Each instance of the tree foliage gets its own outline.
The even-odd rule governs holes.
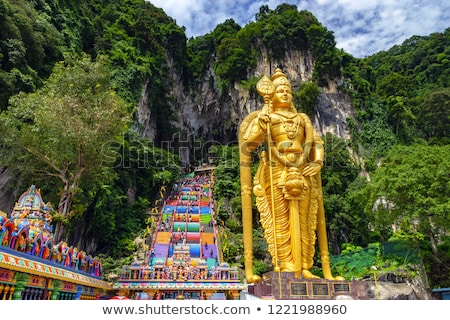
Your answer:
[[[300,87],[298,92],[293,92],[294,101],[298,101],[300,103],[296,103],[299,112],[306,113],[310,118],[314,119],[314,114],[315,108],[317,104],[317,99],[319,95],[320,90],[316,83],[310,82],[303,82]]]
[[[416,110],[417,118],[417,126],[420,126],[424,138],[432,144],[449,144],[450,134],[449,130],[450,124],[450,88],[446,88],[436,90],[417,98],[414,110]]]
[[[411,232],[416,230],[425,235],[430,235],[432,244],[445,234],[445,230],[449,230],[450,226],[448,216],[450,208],[450,182],[448,178],[448,173],[450,169],[450,145],[440,146],[416,145],[407,146],[398,145],[391,148],[379,167],[374,173],[369,187],[370,193],[367,204],[366,212],[372,217],[373,225],[380,229],[385,226],[396,225],[406,232]],[[390,236],[386,233],[385,237]]]
[[[133,254],[136,250],[134,240],[141,230],[144,229],[148,211],[156,194],[160,192],[161,186],[171,186],[180,176],[179,160],[177,156],[155,146],[145,139],[138,137],[134,131],[128,131],[120,141],[114,141],[107,145],[109,149],[116,151],[116,157],[105,159],[103,167],[110,168],[109,179],[93,181],[77,199],[78,203],[82,204],[87,207],[79,212],[81,217],[71,220],[72,238],[74,242],[78,241],[95,242],[97,246],[96,251],[118,258]]]
[[[39,172],[43,175],[58,178],[60,182],[61,197],[56,210],[65,218],[70,213],[74,195],[78,190],[82,179],[87,176],[95,177],[101,171],[104,158],[110,156],[109,150],[102,148],[106,143],[123,133],[129,124],[130,115],[125,102],[111,89],[108,69],[101,57],[93,63],[87,56],[82,59],[56,64],[53,72],[42,88],[32,93],[21,93],[11,98],[11,103],[7,111],[3,112],[1,118],[2,130],[9,133],[2,141],[8,152],[4,154],[7,165],[17,168],[24,172]],[[56,230],[56,236],[62,237]]]
[[[35,10],[32,6],[28,5],[28,1],[12,1],[0,0],[0,75],[0,110],[4,110],[7,105],[9,97],[22,91],[31,92],[40,86],[42,79],[48,77],[55,62],[62,58],[61,46],[63,42],[63,36],[57,29],[53,23],[52,18],[45,12]]]
[[[376,92],[379,98],[386,101],[381,103],[385,105],[389,120],[400,140],[405,143],[413,143],[418,139],[424,139],[432,143],[448,143],[448,128],[450,121],[448,110],[449,97],[448,95],[450,67],[450,29],[446,29],[443,33],[434,33],[428,36],[413,36],[400,45],[395,46],[388,50],[373,55],[367,58],[366,62],[371,68],[370,77],[365,77],[371,84],[372,92]]]
[[[350,153],[350,149],[348,141],[336,137],[329,133],[323,136],[325,152],[325,164],[321,175],[322,179],[324,203],[326,218],[326,222],[329,234],[330,250],[335,254],[339,253],[340,249],[342,243],[352,243],[362,245],[369,240],[368,219],[364,212],[364,203],[358,193],[365,184],[363,180],[356,179],[361,169],[359,164],[355,161]]]
[[[311,51],[315,57],[314,79],[324,84],[328,79],[341,74],[341,62],[340,53],[336,50],[333,32],[327,31],[309,11],[299,11],[296,5],[286,4],[281,4],[274,9],[269,9],[267,5],[263,5],[256,16],[256,22],[251,22],[241,28],[233,19],[229,19],[215,28],[211,33],[197,38],[189,39],[188,46],[188,52],[190,59],[190,70],[193,75],[197,74],[199,70],[205,70],[206,65],[213,64],[214,69],[222,84],[222,89],[226,91],[228,87],[236,81],[247,80],[249,73],[253,68],[257,60],[261,55],[260,50],[261,44],[267,50],[273,63],[282,61],[288,51],[293,50]],[[195,75],[193,79],[199,79]]]

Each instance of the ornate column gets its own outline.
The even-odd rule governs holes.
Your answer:
[[[212,297],[213,291],[204,291],[205,299],[208,300]]]
[[[25,288],[25,284],[27,283],[29,279],[29,275],[19,272],[17,272],[15,276],[16,282],[16,286],[12,299],[15,300],[21,300],[22,298],[22,292],[23,292]]]
[[[232,298],[232,300],[240,300],[240,292],[238,291],[233,291],[235,290],[231,291],[230,290],[229,294]]]
[[[9,293],[10,292],[8,300],[12,300],[13,294],[14,293],[16,288],[14,287],[16,286],[11,285],[9,289]],[[7,292],[4,293],[7,294]]]
[[[56,300],[58,299],[58,295],[62,285],[62,283],[60,280],[56,280],[52,279],[50,282],[49,286],[50,288],[50,283],[53,287],[53,291],[51,293],[51,297],[50,294],[50,289],[49,292],[50,300]]]
[[[146,290],[145,292],[147,293],[148,297],[153,299],[153,298],[157,293],[159,291],[155,290]]]
[[[83,299],[82,295],[83,291],[83,286],[78,284],[76,287],[76,293],[74,297],[74,300],[81,300]]]

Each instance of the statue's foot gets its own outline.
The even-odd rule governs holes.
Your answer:
[[[319,278],[319,277],[313,274],[308,270],[304,270],[303,269],[302,274],[305,279],[308,279]]]
[[[345,278],[341,276],[337,276],[333,277],[334,276],[329,276],[324,278],[328,280],[333,280],[344,281],[345,279]]]
[[[282,262],[280,266],[281,272],[294,272],[299,269],[293,264],[295,263],[289,262]]]
[[[326,272],[324,276],[325,279],[332,280],[336,280],[341,281],[345,280],[345,278],[341,276],[337,276],[333,277],[331,273],[332,272]]]
[[[256,283],[260,282],[261,278],[260,276],[256,275],[252,275],[247,277],[247,282],[250,283]]]

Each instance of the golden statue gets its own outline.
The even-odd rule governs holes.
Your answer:
[[[262,77],[257,86],[257,91],[264,99],[264,106],[262,110],[253,112],[246,117],[241,124],[239,132],[241,185],[245,270],[247,283],[256,283],[261,278],[253,273],[252,204],[252,190],[256,198],[256,204],[275,271],[293,272],[295,277],[316,278],[311,272],[317,236],[321,257],[323,274],[326,279],[344,279],[340,277],[333,278],[330,267],[320,173],[324,158],[323,142],[314,129],[310,119],[305,113],[298,113],[292,102],[291,85],[286,75],[278,68],[271,79],[267,76]],[[260,152],[260,164],[252,182],[251,166],[252,162],[252,151],[256,150],[264,142],[267,150]]]

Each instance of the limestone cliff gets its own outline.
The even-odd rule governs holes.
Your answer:
[[[237,142],[237,131],[240,123],[248,114],[261,108],[263,102],[259,95],[244,88],[240,83],[234,83],[225,95],[218,89],[218,80],[212,67],[214,60],[212,55],[210,64],[203,76],[203,81],[188,89],[182,86],[183,76],[175,70],[169,60],[170,98],[172,110],[178,114],[177,122],[172,124],[185,136],[180,138],[193,147],[196,138],[204,142],[225,144]],[[313,121],[316,129],[320,135],[330,132],[339,137],[349,139],[350,135],[347,119],[353,116],[354,109],[349,98],[337,88],[342,79],[332,79],[325,88],[321,86]],[[303,82],[311,80],[314,67],[314,57],[309,51],[287,50],[284,58],[279,61],[271,61],[268,51],[262,48],[254,70],[248,70],[249,78],[255,78],[265,74],[270,75],[277,67],[281,67],[291,81],[294,90],[298,90],[299,85]],[[137,120],[142,128],[143,135],[151,140],[155,137],[157,126],[151,118],[151,114],[146,103],[140,103],[137,109]],[[142,101],[149,100],[146,96],[147,91],[144,87]],[[183,161],[188,161],[186,153],[181,155]]]

